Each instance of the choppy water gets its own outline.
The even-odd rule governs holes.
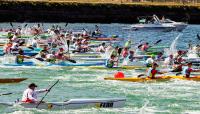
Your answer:
[[[10,67],[12,68],[0,67],[0,77],[25,77],[29,79],[18,84],[0,84],[0,93],[14,92],[16,94],[4,96],[0,96],[0,102],[10,102],[14,101],[18,98],[21,98],[22,93],[29,83],[34,82],[41,88],[46,88],[50,85],[54,83],[58,78],[60,81],[52,90],[47,96],[45,100],[48,101],[62,101],[73,98],[102,98],[125,97],[127,100],[126,104],[124,108],[110,109],[99,109],[93,108],[74,110],[70,110],[52,111],[46,110],[26,109],[19,107],[0,107],[0,114],[4,113],[15,114],[38,114],[42,113],[49,114],[49,113],[56,114],[70,113],[85,114],[92,114],[96,113],[103,114],[112,114],[116,113],[123,114],[149,114],[156,113],[160,114],[177,113],[177,114],[184,113],[191,114],[195,113],[196,114],[200,113],[200,92],[199,90],[200,82],[188,81],[172,80],[167,82],[151,83],[133,83],[129,82],[107,81],[102,79],[106,76],[112,75],[117,71],[95,70],[91,70],[86,67],[85,68],[49,67]],[[149,41],[154,42],[159,39],[163,39],[163,43],[162,41],[161,44],[170,45],[174,38],[181,33],[175,32],[162,33],[156,32],[138,32],[124,31],[120,28],[127,25],[117,24],[99,24],[102,31],[106,34],[117,34],[122,37],[131,38],[136,42],[144,39]],[[198,38],[197,40],[196,35],[199,31],[200,34],[200,26],[195,25],[191,25],[183,31],[181,37],[178,41],[178,48],[186,48],[188,40],[190,40],[194,43],[198,43]],[[88,29],[93,29],[95,24],[69,24],[67,28],[71,28],[71,29],[84,27]],[[131,70],[129,71],[123,71],[126,76],[132,76],[142,73],[133,71],[135,70]],[[6,23],[2,23],[0,27],[5,27],[10,25]],[[44,95],[42,94],[38,97],[40,98]],[[48,23],[47,26],[51,26]],[[64,26],[61,22],[60,24]]]

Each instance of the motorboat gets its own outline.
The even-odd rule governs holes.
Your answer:
[[[169,19],[162,18],[162,20],[161,20],[155,15],[151,16],[138,18],[139,20],[139,24],[135,24],[131,25],[130,29],[131,28],[133,30],[155,30],[167,32],[170,31],[181,31],[187,27],[187,24],[182,22],[176,22]]]
[[[177,31],[181,31],[185,29],[186,28],[188,24],[183,22],[176,22],[169,19],[165,19],[160,21],[162,22],[162,23],[171,25],[175,26]]]

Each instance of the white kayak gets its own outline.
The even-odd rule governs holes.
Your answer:
[[[122,98],[112,98],[110,99],[72,99],[62,102],[53,102],[41,103],[37,108],[40,109],[48,109],[57,110],[68,109],[72,109],[89,108],[119,108],[124,106],[125,104],[126,99]],[[11,106],[19,106],[19,105],[25,108],[36,108],[36,107],[37,105],[38,104],[30,103],[26,103],[18,102]],[[1,104],[6,105],[6,103],[0,103]]]

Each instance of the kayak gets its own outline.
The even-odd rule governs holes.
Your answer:
[[[103,65],[106,63],[102,62],[100,62],[96,63],[98,62],[94,63],[95,62],[91,63],[73,63],[63,62],[52,64],[53,63],[41,62],[37,63],[31,62],[24,62],[20,64],[17,63],[3,64],[5,66],[94,66]]]
[[[120,108],[124,106],[126,101],[126,99],[124,98],[111,98],[109,99],[73,99],[67,100],[63,102],[53,102],[41,103],[37,108],[38,109],[43,109],[54,110],[71,109],[89,108]],[[15,106],[19,105],[25,108],[36,108],[36,107],[37,105],[38,104],[31,103],[27,103],[17,102],[19,103],[10,104],[4,103],[0,103],[0,105],[11,106]]]
[[[88,61],[106,61],[108,59],[100,58],[80,58],[77,60]]]
[[[159,76],[161,77],[157,77],[156,79],[147,78],[149,77],[145,78],[131,77],[121,78],[107,77],[103,79],[106,80],[113,80],[122,81],[137,82],[144,82],[159,81],[167,81],[173,79],[185,80],[200,81],[200,76],[190,77],[192,78],[186,78],[182,76]]]
[[[23,81],[27,79],[28,78],[0,78],[0,83],[18,83]]]
[[[90,38],[90,40],[101,41],[122,41],[124,39],[122,38],[110,38],[104,37],[106,38]]]
[[[99,53],[98,55],[96,54],[97,55],[93,54],[79,54],[75,55],[77,54],[71,54],[73,55],[69,55],[73,58],[101,58],[101,55]]]
[[[124,66],[118,67],[108,68],[104,66],[91,66],[88,68],[92,69],[105,70],[124,70],[122,69],[127,70],[132,70],[138,68],[142,68],[142,66]]]

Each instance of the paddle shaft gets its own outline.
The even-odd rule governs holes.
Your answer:
[[[38,108],[38,107],[42,102],[43,100],[50,91],[59,81],[58,79],[48,90],[44,96],[37,105],[36,108]]]
[[[158,40],[152,45],[148,47],[152,47],[156,45],[162,41],[161,39],[159,40]],[[137,47],[139,48],[142,47],[143,44],[141,44]]]

